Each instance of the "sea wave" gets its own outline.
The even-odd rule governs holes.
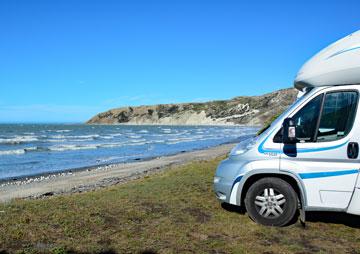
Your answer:
[[[99,147],[104,148],[113,148],[120,147],[126,145],[123,143],[109,143],[107,144],[103,144],[99,145]]]
[[[142,136],[140,135],[129,135],[126,137],[134,139],[142,138]]]
[[[48,137],[51,137],[49,138],[56,139],[63,139],[67,137],[68,136],[62,135],[53,135]]]
[[[69,139],[86,140],[92,140],[96,139],[100,137],[101,136],[97,134],[93,134],[91,135],[52,135],[48,137],[51,139]]]
[[[60,133],[71,132],[71,130],[65,129],[63,130],[57,130],[54,132]]]
[[[101,139],[107,139],[107,140],[115,138],[111,135],[107,135],[109,136],[101,136]]]
[[[172,130],[167,128],[165,129],[166,128],[162,129],[162,132],[168,134],[172,132]]]
[[[28,147],[19,149],[8,150],[4,150],[0,151],[0,155],[16,155],[28,153],[33,152],[39,152],[48,151],[50,150],[46,147],[36,146],[32,147]]]
[[[103,144],[68,144],[52,146],[48,147],[48,150],[53,151],[61,151],[80,150],[98,149],[100,148],[113,148],[120,147],[125,145],[129,145],[130,144],[120,143],[107,143]]]
[[[67,136],[73,138],[86,139],[90,138],[95,139],[99,138],[101,136],[97,134],[92,134],[90,135],[80,135],[74,136],[76,135],[71,136]]]
[[[0,144],[9,144],[7,145],[19,144],[33,142],[38,141],[38,138],[35,136],[14,136],[16,137],[6,138],[1,138],[0,140]]]
[[[62,151],[77,150],[81,150],[96,149],[100,147],[99,145],[93,144],[81,145],[70,144],[66,145],[50,146],[48,149],[51,151]]]
[[[194,136],[196,137],[192,137],[176,138],[168,139],[166,140],[166,144],[173,145],[171,144],[185,143],[199,141],[205,141],[210,140],[215,138],[213,137],[209,137],[197,136],[199,137]]]
[[[24,154],[25,152],[25,150],[23,149],[17,149],[13,150],[6,150],[0,151],[0,156],[3,155],[15,155]]]
[[[66,139],[48,139],[45,141],[53,143],[65,142],[69,141]]]
[[[120,133],[116,133],[114,134],[109,134],[104,136],[100,136],[99,138],[104,139],[113,139],[117,137],[124,135]]]

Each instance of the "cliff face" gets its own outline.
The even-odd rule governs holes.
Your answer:
[[[284,110],[295,101],[297,92],[296,89],[284,89],[259,96],[242,96],[227,100],[198,103],[166,104],[147,106],[129,107],[117,108],[98,114],[89,120],[86,124],[147,124],[152,125],[156,124],[171,125],[205,125],[228,124],[257,125],[261,125],[274,115]]]

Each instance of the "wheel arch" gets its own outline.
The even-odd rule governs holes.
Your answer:
[[[255,173],[248,176],[247,176],[242,185],[239,189],[239,195],[238,197],[240,198],[239,203],[243,208],[244,206],[244,200],[247,192],[251,185],[257,181],[263,178],[268,177],[274,177],[279,178],[285,181],[291,185],[294,189],[298,196],[302,208],[305,208],[307,204],[306,199],[306,195],[305,190],[300,181],[297,177],[291,174],[283,172],[258,172],[260,173]]]

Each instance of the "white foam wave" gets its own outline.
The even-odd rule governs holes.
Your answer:
[[[68,137],[74,138],[78,138],[82,139],[93,138],[93,139],[98,138],[101,136],[97,134],[93,134],[91,135],[82,135],[74,136],[70,136]]]
[[[84,140],[92,140],[100,137],[100,135],[96,134],[92,134],[94,135],[55,135],[49,136],[49,138],[54,139],[67,139]]]
[[[137,139],[143,137],[140,135],[129,135],[128,138],[130,138]]]
[[[162,129],[163,133],[171,133],[173,131],[170,129]]]
[[[77,150],[82,150],[95,149],[99,148],[99,145],[90,144],[86,145],[78,145],[68,144],[70,145],[65,145],[53,146],[49,147],[49,150],[54,151],[60,151]]]
[[[64,130],[57,130],[54,132],[61,133],[71,132],[71,130],[66,129]]]
[[[144,145],[149,143],[146,142],[138,142],[134,143],[126,144],[129,146],[139,146]]]
[[[16,136],[12,138],[0,138],[0,144],[17,144],[31,142],[38,141],[38,138],[35,136]]]
[[[104,139],[113,139],[117,137],[124,135],[120,133],[115,133],[117,134],[109,134],[105,136],[102,136],[99,138]]]
[[[65,139],[48,139],[47,142],[56,143],[69,141]]]
[[[196,137],[190,137],[178,138],[168,139],[166,140],[166,144],[174,144],[190,142],[201,141],[205,141],[210,140],[215,138],[213,137],[201,137],[203,136],[198,137],[194,136]]]
[[[67,137],[68,136],[62,135],[54,135],[50,136],[50,138],[55,139],[63,139]]]
[[[122,159],[125,157],[121,156],[110,156],[112,157],[107,157],[98,159],[97,162],[100,163],[108,162],[116,160]]]
[[[131,143],[140,143],[148,141],[145,139],[137,139],[135,140],[131,140]]]
[[[111,136],[117,137],[118,136],[122,136],[124,134],[120,133],[115,133],[117,134],[111,134]]]
[[[110,143],[106,144],[102,144],[98,146],[100,147],[105,148],[111,148],[120,147],[124,145],[125,144],[119,143]]]
[[[79,139],[73,138],[75,139],[69,139],[65,141],[74,142],[81,142],[92,141],[95,139],[91,138],[85,138]]]
[[[17,149],[13,150],[6,150],[0,151],[0,156],[3,155],[15,155],[24,154],[25,152],[25,150],[23,149]]]

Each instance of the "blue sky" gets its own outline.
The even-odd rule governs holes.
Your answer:
[[[159,1],[143,0],[93,1],[65,0],[59,1],[1,0],[0,8],[0,122],[82,122],[99,112],[118,106],[213,100],[230,98],[241,95],[256,95],[291,86],[297,71],[308,58],[330,43],[360,28],[360,1],[250,1],[206,0]]]

